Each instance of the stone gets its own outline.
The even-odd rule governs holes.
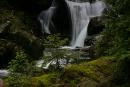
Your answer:
[[[0,87],[4,87],[3,84],[3,80],[1,78],[0,80]]]

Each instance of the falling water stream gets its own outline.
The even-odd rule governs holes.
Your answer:
[[[76,0],[74,2],[74,0],[72,1],[66,0],[66,2],[69,8],[71,14],[72,28],[72,38],[71,45],[73,48],[78,47],[82,47],[84,46],[84,42],[87,37],[87,31],[89,23],[92,17],[94,17],[101,16],[103,11],[105,7],[105,3],[101,1],[97,1],[91,4],[90,2],[80,2],[80,0]]]
[[[73,48],[78,47],[82,47],[84,46],[84,42],[87,37],[87,31],[89,23],[91,19],[91,18],[101,16],[104,9],[106,7],[104,2],[103,1],[99,1],[97,0],[93,3],[87,2],[80,2],[80,0],[72,0],[74,1],[65,0],[67,4],[71,14],[72,28],[72,34],[71,47]],[[38,19],[39,20],[41,24],[42,30],[43,33],[47,33],[49,34],[51,33],[49,29],[49,25],[51,24],[53,25],[52,21],[52,17],[56,9],[56,7],[53,2],[51,6],[51,7],[46,10],[43,11],[39,14]],[[7,71],[9,70],[0,70],[0,76],[7,76],[9,72]],[[48,66],[47,64],[47,66],[46,69]],[[0,32],[2,32],[1,30]]]
[[[38,19],[40,21],[43,34],[45,33],[50,34],[51,34],[49,27],[51,23],[53,26],[52,17],[54,13],[56,8],[55,4],[55,0],[53,0],[52,5],[51,3],[51,7],[46,10],[44,10],[39,14]]]
[[[63,49],[67,48],[71,49],[75,49],[77,47],[84,47],[84,42],[87,37],[88,26],[91,19],[91,18],[101,16],[104,9],[106,7],[104,2],[102,1],[100,1],[96,0],[96,1],[92,3],[88,2],[81,2],[81,0],[75,0],[71,1],[69,0],[65,0],[68,6],[71,16],[71,20],[70,20],[72,23],[72,35],[71,46],[63,47]],[[48,10],[41,12],[40,16],[39,14],[39,19],[41,23],[43,31],[43,32],[48,33],[50,34],[49,25],[51,22],[52,15],[53,15],[56,8],[55,6],[51,6]],[[42,67],[46,69],[51,63],[49,63],[45,66],[47,67]],[[40,65],[42,64],[38,62],[39,66]]]
[[[71,20],[70,20],[72,23],[72,34],[71,47],[73,48],[80,47],[84,47],[84,42],[87,37],[88,26],[91,19],[91,18],[101,16],[103,11],[106,6],[104,2],[102,1],[100,1],[96,0],[96,1],[92,3],[88,2],[81,2],[81,0],[75,0],[71,1],[69,0],[65,0],[68,6],[71,16]],[[51,20],[56,8],[56,7],[53,3],[55,2],[53,2],[50,8],[46,10],[41,12],[38,18],[41,24],[43,33],[47,33],[49,34],[51,33],[49,29],[49,24],[53,23],[52,22]]]

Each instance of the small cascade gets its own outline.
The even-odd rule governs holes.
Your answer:
[[[56,8],[55,4],[55,0],[53,0],[51,7],[46,10],[43,11],[39,14],[38,19],[40,21],[43,34],[45,33],[50,34],[51,34],[50,30],[49,29],[50,24],[52,24],[53,26],[52,17],[54,13]]]
[[[73,47],[80,47],[84,46],[84,40],[86,39],[87,35],[87,28],[89,23],[89,19],[86,23],[88,24],[83,28],[79,34],[79,36],[77,38]]]
[[[7,70],[0,70],[0,78],[3,77],[5,77],[9,75],[9,71]]]
[[[105,3],[102,1],[96,0],[96,1],[92,3],[88,2],[83,2],[80,0],[75,0],[71,1],[69,0],[65,0],[67,4],[71,15],[72,29],[72,34],[71,47],[69,48],[84,47],[84,42],[87,37],[88,26],[91,19],[91,18],[101,16],[103,11],[106,7]],[[46,10],[42,11],[38,17],[39,22],[40,21],[42,29],[42,32],[45,33],[51,34],[50,30],[49,29],[50,24],[54,26],[52,21],[52,17],[56,9],[55,0],[53,0],[51,7]]]
[[[97,0],[97,1],[91,4],[90,2],[80,2],[80,0],[70,1],[66,0],[66,2],[69,8],[71,14],[72,28],[73,28],[72,31],[72,38],[71,45],[73,48],[78,47],[83,47],[84,45],[85,38],[87,38],[87,30],[89,23],[90,19],[93,17],[101,16],[104,9],[106,7],[104,2],[100,1]]]

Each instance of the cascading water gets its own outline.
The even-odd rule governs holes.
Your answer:
[[[55,0],[53,0],[51,7],[49,9],[42,11],[38,17],[39,22],[40,21],[43,34],[45,33],[50,34],[51,34],[50,30],[49,29],[50,24],[52,24],[53,26],[53,24],[52,20],[51,20],[56,8],[55,4]]]
[[[100,1],[98,1],[98,0],[91,4],[90,2],[82,2],[79,0],[74,0],[72,1],[66,0],[67,5],[68,3],[68,7],[69,9],[71,14],[72,28],[73,28],[72,31],[73,36],[72,34],[72,36],[71,47],[62,47],[63,49],[67,48],[72,49],[78,47],[83,47],[84,45],[85,38],[87,37],[87,29],[91,18],[94,17],[101,16],[104,9],[106,7],[104,2]],[[41,12],[38,18],[39,19],[42,26],[43,33],[49,33],[50,35],[49,25],[52,21],[51,22],[52,16],[53,15],[56,8],[55,6],[51,6],[48,10]],[[48,69],[48,68],[52,61],[51,61],[44,67],[42,68],[47,69]],[[41,66],[42,60],[38,62],[37,66]],[[63,64],[63,60],[61,60],[62,63],[60,64]]]
[[[69,48],[82,47],[84,46],[84,42],[87,37],[87,29],[91,18],[99,16],[101,16],[103,11],[106,6],[104,2],[102,1],[97,0],[93,3],[87,2],[81,2],[81,0],[75,0],[71,1],[69,0],[65,0],[67,4],[71,14],[72,28],[72,34],[71,47]],[[47,33],[49,34],[51,33],[49,29],[49,25],[52,24],[53,26],[52,20],[51,20],[56,8],[55,4],[55,0],[53,0],[52,4],[50,8],[44,11],[42,11],[38,17],[39,21],[40,21],[43,33]]]
[[[70,1],[66,0],[66,4],[67,3],[71,14],[72,26],[73,30],[72,28],[72,35],[73,33],[72,38],[71,45],[73,48],[78,47],[83,47],[84,45],[85,38],[87,37],[87,30],[90,19],[93,17],[101,16],[102,15],[102,11],[103,11],[105,7],[105,3],[101,1],[97,1],[91,4],[90,2],[80,2],[80,0]]]

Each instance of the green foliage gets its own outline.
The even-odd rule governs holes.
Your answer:
[[[117,60],[113,62],[115,62],[115,63],[112,67],[112,71],[111,72],[112,74],[110,78],[105,81],[101,82],[98,87],[129,87],[130,86],[129,82],[130,84],[130,77],[129,79],[130,73],[129,75],[130,71],[129,69],[130,65],[130,56],[129,52],[125,54],[120,55],[122,54],[119,55],[121,56],[118,56],[118,61],[116,57],[115,59]]]
[[[15,73],[19,73],[28,74],[28,75],[32,73],[31,70],[32,72],[32,68],[33,69],[31,64],[29,63],[27,55],[23,52],[25,51],[19,50],[21,51],[16,52],[16,56],[14,60],[13,58],[9,63],[9,66],[8,67],[10,71],[10,72]]]
[[[69,60],[73,62],[70,63],[76,63],[76,64],[80,63],[80,58],[81,52],[79,51],[67,50],[63,50],[65,51],[64,56],[65,59],[69,61]]]
[[[55,50],[51,51],[51,55],[49,56],[44,56],[45,64],[47,61],[47,63],[51,61],[55,61],[56,63],[56,65],[52,65],[54,66],[50,68],[53,68],[50,70],[54,71],[52,70],[59,70],[61,68],[60,65],[60,61],[59,60],[66,58],[64,57],[65,53],[64,50],[57,49],[53,49]]]
[[[23,51],[19,51],[21,52],[16,52],[16,56],[15,59],[12,60],[9,64],[9,68],[11,72],[20,72],[18,73],[23,72],[25,71],[23,66],[27,67],[26,66],[28,65],[25,65],[29,62],[26,60],[27,56]]]
[[[65,53],[66,51],[62,49],[59,49],[59,47],[64,45],[65,43],[66,45],[67,39],[62,39],[60,36],[60,34],[55,34],[53,35],[49,35],[44,41],[44,45],[46,48],[50,48],[51,52],[50,50],[51,55],[45,56],[44,57],[44,58],[46,62],[51,61],[55,61],[56,63],[55,69],[58,70],[59,70],[60,66],[60,64],[59,60],[64,59],[65,59]]]
[[[66,39],[60,37],[60,34],[56,34],[52,35],[49,35],[44,41],[44,46],[47,48],[59,48],[61,46],[65,45],[68,40],[69,39],[64,38]]]
[[[106,0],[106,2],[108,5],[108,9],[105,14],[106,18],[104,22],[105,24],[105,28],[103,32],[102,31],[103,37],[102,41],[98,43],[98,49],[99,53],[101,50],[102,54],[109,55],[115,55],[118,61],[118,62],[114,68],[114,72],[112,77],[112,81],[109,81],[108,84],[110,84],[106,87],[128,87],[130,86],[126,83],[129,83],[129,76],[130,70],[127,68],[130,66],[129,63],[130,56],[129,55],[130,47],[129,42],[130,44],[130,10],[129,12],[130,4],[130,0]],[[100,87],[105,87],[103,86],[102,86]]]
[[[47,73],[43,75],[38,77],[35,77],[31,80],[33,80],[34,85],[36,85],[36,87],[78,87],[76,86],[85,87],[97,87],[96,85],[98,84],[105,79],[109,79],[107,78],[111,75],[112,71],[112,67],[110,67],[114,64],[113,59],[114,58],[108,57],[103,57],[101,58],[100,58],[96,60],[88,62],[86,62],[78,64],[73,64],[67,65],[65,69],[61,72],[54,73],[56,72]],[[39,86],[40,85],[42,86]]]
[[[13,58],[9,63],[9,66],[8,66],[10,74],[9,75],[6,79],[5,77],[6,86],[9,87],[31,87],[32,85],[31,80],[32,76],[36,76],[41,74],[41,70],[40,70],[34,66],[33,67],[33,63],[31,63],[27,60],[29,59],[27,55],[28,54],[25,54],[23,50],[18,50],[20,51],[16,52],[16,56],[14,60]]]
[[[34,84],[38,86],[35,87],[53,87],[55,85],[57,78],[57,74],[53,73],[48,73],[50,74],[46,74],[39,77],[34,77],[32,80],[32,82],[36,83]]]
[[[130,82],[130,77],[129,79],[130,73],[130,69],[129,71],[130,63],[130,54],[129,53],[127,54],[123,54],[123,55],[119,57],[118,63],[116,64],[115,69],[113,75],[113,83],[114,81],[116,85],[120,85],[125,84],[128,82]]]
[[[98,82],[99,81],[102,79],[103,79],[103,75],[107,77],[108,76],[111,74],[112,70],[111,69],[113,68],[107,65],[110,64],[111,61],[114,61],[109,57],[104,58],[106,57],[102,57],[102,58],[92,61],[91,61],[87,63],[88,62],[81,63],[77,65],[77,64],[69,66],[65,68],[65,75],[67,75],[65,78],[73,79],[79,77],[83,77],[81,76],[85,77],[84,76],[89,78],[93,80]],[[69,74],[66,74],[67,73]]]
[[[113,10],[113,12],[117,12],[114,14],[129,14],[130,12],[129,13],[130,1],[128,0],[114,0],[116,1],[110,0],[106,0],[107,3],[113,6],[109,9]]]
[[[129,15],[130,13],[128,8],[130,8],[130,3],[129,5],[130,1],[128,0],[114,0],[116,1],[110,0],[106,0],[106,2],[108,5],[108,10],[107,10],[105,15],[106,17],[105,22],[104,20],[105,28],[103,32],[102,31],[103,37],[103,38],[101,42],[99,44],[98,42],[99,50],[98,50],[100,53],[100,49],[104,54],[110,55],[117,54],[115,53],[127,51],[130,49],[129,42],[130,44],[130,24],[129,26],[130,22],[130,17]],[[101,46],[101,50],[100,48]]]
[[[31,83],[30,81],[30,77],[27,76],[22,74],[14,74],[10,75],[8,78],[7,77],[5,81],[6,85],[5,83],[6,87],[30,87]]]
[[[81,61],[79,60],[80,56],[80,52],[78,51],[74,51],[62,49],[52,49],[51,48],[50,55],[44,55],[45,64],[51,61],[55,61],[56,63],[57,64],[52,66],[54,67],[51,67],[51,70],[55,69],[53,70],[59,70],[61,67],[62,69],[61,65],[65,65],[71,62],[70,61],[72,62],[70,63],[76,63],[77,64]],[[65,64],[61,64],[61,61],[66,61],[66,63]]]

